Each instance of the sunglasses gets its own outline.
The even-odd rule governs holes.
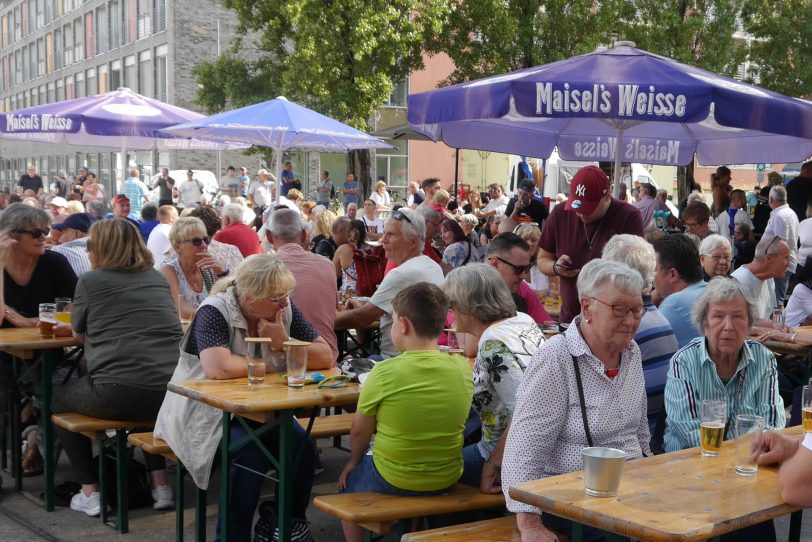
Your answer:
[[[534,264],[520,265],[516,265],[498,256],[493,256],[498,260],[503,263],[511,267],[516,275],[517,276],[521,276],[530,271]]]
[[[196,247],[200,247],[204,245],[204,244],[208,246],[211,242],[211,237],[207,236],[202,238],[197,237],[182,241],[185,242],[192,243]]]
[[[391,214],[391,218],[400,221],[404,220],[410,224],[412,224],[412,222],[410,218],[404,213],[398,210],[399,211],[396,211]]]
[[[42,237],[47,237],[51,231],[48,229],[30,229],[32,230],[24,229],[15,229],[11,231],[16,234],[26,234],[30,236],[35,239]]]

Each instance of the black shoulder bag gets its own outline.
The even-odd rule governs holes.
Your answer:
[[[571,356],[573,360],[577,386],[584,429],[589,447],[593,447],[594,446],[586,411],[585,398],[580,370],[578,361],[575,356]]]

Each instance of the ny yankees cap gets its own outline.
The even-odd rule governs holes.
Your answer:
[[[565,210],[587,215],[591,214],[598,205],[600,201],[609,191],[609,180],[606,174],[597,166],[591,165],[580,169],[572,179],[569,198],[565,205]]]

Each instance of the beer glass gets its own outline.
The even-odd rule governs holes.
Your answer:
[[[287,381],[289,388],[303,388],[305,384],[307,367],[307,359],[308,353],[307,348],[311,343],[295,340],[290,340],[283,343],[286,350]]]
[[[464,356],[465,352],[464,347],[464,340],[461,335],[454,329],[447,329],[447,336],[448,354],[453,355],[455,354]]]
[[[70,326],[71,324],[71,307],[72,299],[67,297],[59,297],[55,299],[56,311],[56,319],[58,323]]]
[[[802,417],[803,429],[805,433],[812,433],[812,384],[803,387],[802,396]],[[811,384],[812,380],[810,380]]]
[[[262,342],[246,339],[247,352],[246,350],[247,367],[248,387],[251,391],[258,388],[264,384],[266,364],[262,352]]]
[[[178,293],[178,312],[181,324],[190,324],[198,308],[198,302],[196,297],[191,295],[185,295],[182,293]]]
[[[723,400],[702,400],[700,404],[700,443],[702,456],[709,457],[714,457],[719,455],[724,436],[727,417],[727,403]]]
[[[41,303],[39,306],[39,326],[40,335],[47,338],[51,338],[54,337],[54,328],[57,324],[56,317],[56,303]]]
[[[738,474],[747,477],[755,476],[758,468],[758,459],[762,446],[764,431],[764,420],[762,416],[747,414],[740,414],[736,416],[735,425],[736,436],[735,445],[735,469]]]

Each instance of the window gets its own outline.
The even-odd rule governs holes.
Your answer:
[[[23,35],[23,20],[22,20],[20,7],[19,6],[13,10],[14,18],[14,37],[15,41],[21,40]]]
[[[31,106],[35,106],[39,105],[38,96],[38,92],[36,88],[30,90],[29,94],[30,94],[29,102]]]
[[[122,72],[121,63],[120,59],[115,61],[111,62],[110,69],[110,90],[114,90],[122,86],[123,86],[122,77]]]
[[[56,101],[61,101],[65,100],[65,95],[64,80],[60,79],[56,81]]]
[[[0,34],[2,35],[2,39],[0,41],[0,45],[4,48],[8,47],[9,43],[9,15],[3,15],[0,19]]]
[[[37,76],[41,76],[45,75],[46,71],[46,62],[45,45],[45,41],[42,37],[37,40],[36,56],[37,68]]]
[[[168,45],[162,45],[156,48],[155,67],[155,98],[162,101],[167,101],[167,59]]]
[[[37,76],[37,43],[33,40],[28,47],[29,53],[29,79],[35,79]]]
[[[74,63],[74,26],[70,24],[63,26],[64,46],[64,66],[68,66]]]
[[[87,95],[90,96],[98,94],[99,90],[98,89],[97,73],[95,68],[91,68],[86,71],[86,81]]]
[[[135,5],[135,0],[122,0],[123,22],[123,30],[122,35],[124,44],[131,43],[135,39],[137,23]]]
[[[94,24],[93,19],[93,12],[91,11],[84,15],[84,34],[85,54],[85,58],[92,58],[96,53],[95,52]]]
[[[39,98],[39,103],[41,104],[45,104],[47,103],[46,86],[41,84],[38,90]]]
[[[36,21],[35,28],[37,29],[42,28],[45,24],[45,0],[35,0],[36,10]]]
[[[70,100],[71,99],[75,98],[75,90],[74,86],[75,82],[73,74],[65,78],[64,83],[66,99]]]
[[[109,24],[108,13],[105,6],[100,6],[96,11],[95,38],[95,54],[102,54],[110,49],[109,40]]]
[[[28,4],[23,6],[24,10],[24,15],[27,20],[26,22],[27,34],[33,33],[36,29],[36,0],[28,0]]]
[[[131,55],[124,58],[124,69],[123,82],[124,86],[134,90],[138,88],[138,84],[136,71],[137,71],[135,55]]]
[[[155,33],[161,32],[166,30],[166,0],[153,0],[153,28]]]
[[[152,97],[153,93],[153,71],[151,59],[152,59],[151,51],[147,50],[139,53],[139,79],[138,92],[148,97]]]
[[[48,33],[45,37],[45,46],[46,68],[46,72],[49,74],[53,73],[54,67],[53,36],[52,33]]]
[[[107,65],[100,65],[98,68],[98,93],[104,93],[109,91],[108,83],[108,69]]]
[[[75,19],[73,24],[74,32],[74,60],[77,62],[84,60],[85,56],[84,27],[82,17]]]
[[[137,0],[137,39],[142,39],[148,37],[152,32],[152,21],[151,6],[152,0]]]
[[[47,85],[47,103],[52,103],[56,101],[56,97],[55,86],[54,82],[49,82]]]
[[[122,17],[121,4],[118,0],[114,0],[110,2],[109,16],[110,40],[110,49],[119,47],[123,44],[122,25]]]
[[[62,33],[62,29],[55,29],[53,33],[54,59],[54,70],[60,70],[64,65],[64,45]]]
[[[393,82],[394,86],[393,92],[389,97],[387,101],[384,105],[384,107],[407,107],[407,103],[409,80],[410,79],[406,78],[401,80]]]
[[[81,98],[87,95],[86,91],[85,82],[85,76],[83,72],[80,72],[75,75],[75,91],[74,96],[77,98]]]

